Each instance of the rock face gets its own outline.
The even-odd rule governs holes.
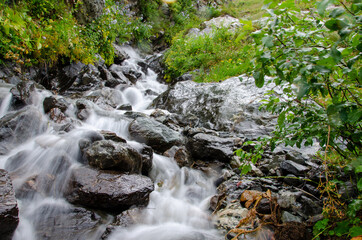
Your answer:
[[[189,150],[194,158],[203,160],[208,161],[216,160],[222,162],[230,162],[233,155],[234,140],[231,138],[222,138],[208,134],[198,133],[188,140],[187,146]]]
[[[42,117],[40,112],[36,109],[32,107],[26,107],[21,110],[16,112],[12,112],[0,119],[0,153],[5,154],[9,149],[13,145],[20,144],[26,141],[30,138],[40,133],[44,130],[42,123]]]
[[[185,116],[185,122],[189,124],[193,127],[203,127],[220,131],[232,131],[240,133],[249,138],[256,138],[261,135],[264,135],[273,130],[272,118],[268,114],[258,110],[259,104],[259,100],[263,99],[266,90],[257,88],[254,83],[254,80],[244,77],[242,81],[238,78],[234,77],[219,83],[197,83],[189,81],[178,82],[154,100],[152,106]]]
[[[44,205],[36,210],[45,213],[43,214],[36,214],[36,216],[42,216],[37,219],[33,219],[36,224],[36,233],[38,239],[49,240],[76,239],[94,239],[97,234],[95,230],[98,226],[102,224],[102,218],[97,214],[80,207],[60,206]]]
[[[189,30],[188,36],[193,37],[197,37],[205,35],[211,35],[213,34],[215,29],[226,28],[230,31],[234,31],[239,28],[243,26],[242,25],[239,20],[239,19],[226,15],[227,16],[222,16],[215,18],[212,19],[203,23],[202,25],[203,29],[193,28]]]
[[[1,239],[8,240],[12,239],[13,234],[19,223],[17,202],[15,198],[15,195],[10,178],[8,174],[4,169],[0,169],[0,233]]]
[[[170,148],[174,145],[180,145],[182,142],[182,136],[177,132],[171,129],[165,125],[157,121],[150,118],[144,117],[137,117],[129,126],[129,132],[131,137],[137,141],[144,143],[152,147],[156,151],[163,152]]]
[[[85,156],[91,166],[101,169],[106,170],[115,170],[123,172],[134,173],[140,173],[142,168],[142,156],[134,149],[127,144],[122,142],[115,142],[111,140],[101,140],[93,143],[85,152]]]
[[[72,176],[69,191],[66,198],[69,202],[99,209],[114,210],[126,209],[133,205],[144,205],[148,203],[149,194],[154,190],[154,186],[152,180],[146,176],[138,175],[117,174],[112,172],[99,171],[85,167],[81,167],[74,170]]]

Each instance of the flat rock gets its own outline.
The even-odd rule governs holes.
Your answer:
[[[83,152],[85,156],[91,166],[104,170],[113,170],[122,172],[135,173],[140,173],[142,168],[142,156],[134,149],[126,143],[122,142],[117,142],[110,140],[101,140],[95,142]]]
[[[214,160],[224,162],[230,162],[233,155],[234,142],[234,138],[223,138],[215,136],[209,134],[199,133],[189,139],[187,145],[188,148],[194,158],[207,161],[211,161]]]
[[[131,137],[135,140],[139,142],[144,143],[151,147],[156,151],[163,152],[175,145],[180,145],[183,141],[182,137],[179,133],[175,131],[163,124],[153,119],[146,117],[137,117],[129,126],[129,132]]]
[[[155,188],[151,179],[145,176],[132,174],[132,175],[114,173],[114,172],[99,171],[85,167],[79,167],[81,168],[74,169],[72,175],[70,182],[70,187],[66,198],[69,202],[99,209],[114,210],[126,209],[133,205],[145,205],[148,203],[149,195]]]

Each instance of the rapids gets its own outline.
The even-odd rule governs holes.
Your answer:
[[[0,156],[0,168],[4,168],[10,173],[15,191],[22,194],[18,200],[20,221],[12,240],[22,240],[53,239],[54,234],[63,236],[63,239],[83,239],[92,240],[100,239],[107,226],[113,221],[114,217],[108,213],[80,210],[65,200],[64,194],[68,187],[68,182],[72,169],[82,166],[79,145],[79,141],[91,131],[108,130],[127,140],[130,145],[136,148],[140,144],[130,140],[128,130],[129,122],[122,117],[125,111],[112,109],[105,109],[93,102],[83,99],[91,109],[90,116],[83,122],[77,120],[74,111],[78,99],[63,97],[71,103],[66,112],[75,127],[70,132],[62,131],[44,112],[42,103],[45,98],[54,95],[48,90],[37,90],[33,93],[31,109],[40,113],[39,121],[35,121],[36,126],[29,126],[33,131],[30,138],[23,141],[13,141],[5,144],[6,154]],[[180,168],[172,158],[165,157],[154,153],[153,160],[153,165],[150,175],[155,184],[155,189],[150,195],[149,205],[142,211],[142,222],[129,228],[116,227],[107,239],[114,240],[127,240],[140,239],[149,240],[190,239],[194,240],[203,239],[209,240],[222,238],[214,228],[208,208],[209,200],[215,193],[214,179],[199,171],[184,167]],[[157,74],[152,71],[143,72],[140,80],[130,87],[125,88],[117,87],[108,95],[117,104],[131,104],[133,111],[149,114],[153,111],[147,108],[156,96],[147,94],[146,89],[161,95],[168,87],[157,81]],[[0,88],[0,97],[1,101],[0,114],[1,118],[12,112],[10,107],[12,96],[10,92],[12,85],[2,84]],[[131,47],[122,48],[130,57],[121,64],[140,71],[140,67],[136,62],[145,60]],[[96,220],[94,224],[80,227],[75,235],[59,230],[77,228],[77,224],[83,222],[83,219],[74,219],[72,213],[82,211],[84,215]],[[24,190],[24,185],[28,187],[35,178],[37,183],[35,192]],[[92,96],[96,90],[91,89],[83,96]],[[54,221],[52,228],[47,221]]]

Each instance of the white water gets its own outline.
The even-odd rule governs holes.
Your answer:
[[[56,211],[65,211],[73,207],[63,197],[63,193],[67,189],[68,179],[72,169],[80,166],[79,160],[81,153],[78,146],[79,141],[93,131],[104,130],[111,131],[128,140],[129,144],[136,148],[141,144],[129,140],[128,131],[129,122],[122,117],[123,111],[117,110],[107,111],[89,101],[92,111],[89,118],[84,122],[75,121],[76,128],[67,133],[60,133],[56,131],[56,124],[49,120],[47,116],[43,115],[42,120],[47,127],[46,131],[22,144],[16,146],[6,155],[0,156],[0,168],[5,168],[10,172],[15,190],[24,189],[24,183],[28,182],[28,187],[36,180],[36,191],[22,191],[22,197],[18,201],[20,212],[20,222],[12,240],[23,240],[52,239],[51,235],[43,238],[37,234],[37,227]],[[124,228],[118,227],[108,238],[112,240],[127,240],[140,239],[151,240],[190,239],[194,240],[203,239],[222,239],[213,228],[210,215],[207,210],[210,197],[216,192],[212,179],[201,172],[187,168],[179,168],[174,160],[154,153],[153,160],[153,166],[150,176],[155,181],[155,191],[151,193],[149,204],[142,213],[142,222],[130,228]],[[145,90],[151,90],[159,94],[166,90],[167,86],[157,82],[157,75],[150,70],[143,74],[136,84],[121,91],[118,87],[112,92],[112,101],[117,101],[118,106],[127,103],[132,105],[134,111],[148,113],[152,112],[146,109],[155,97],[146,94]],[[96,229],[88,229],[79,239],[99,239],[106,226],[111,222],[112,217],[106,216]],[[3,99],[0,106],[0,118],[8,113],[11,101],[10,86],[0,86],[0,98]],[[141,69],[136,63],[142,59],[140,55],[129,47],[124,49],[131,58],[125,61],[124,64],[136,69]],[[44,98],[51,95],[47,90],[34,94],[34,106],[43,113],[42,104]],[[73,104],[67,111],[68,115],[74,118],[75,100],[66,99]],[[67,224],[68,218],[58,219],[56,224]],[[91,90],[88,95],[92,94]]]

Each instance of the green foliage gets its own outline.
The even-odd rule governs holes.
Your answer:
[[[346,157],[350,153],[358,157],[362,148],[361,137],[362,133],[361,124],[362,116],[361,101],[361,65],[360,61],[361,53],[361,24],[360,11],[354,2],[349,9],[344,4],[325,14],[326,8],[332,1],[322,1],[318,6],[318,12],[325,15],[319,16],[310,9],[311,13],[305,14],[297,8],[293,7],[294,1],[286,0],[275,9],[267,9],[271,16],[267,25],[259,31],[253,33],[252,35],[258,47],[255,58],[253,75],[258,87],[263,87],[266,75],[272,77],[274,83],[282,88],[287,98],[282,99],[276,92],[272,92],[268,102],[264,105],[266,109],[279,115],[277,129],[272,140],[272,146],[281,143],[292,146],[311,145],[316,138],[322,147],[330,146]],[[272,6],[277,6],[275,1],[265,1]]]
[[[242,148],[236,150],[234,153],[239,157],[242,164],[240,168],[241,169],[241,173],[242,175],[246,174],[252,170],[252,164],[256,165],[257,161],[261,159],[263,154],[266,147],[266,142],[268,142],[264,139],[259,138],[258,141],[248,141],[244,142]],[[247,148],[250,150],[245,150],[243,149]]]
[[[21,2],[12,6],[8,5],[2,0],[0,4],[0,63],[4,60],[8,60],[27,65],[36,64],[44,64],[51,65],[60,60],[64,59],[67,61],[81,61],[85,63],[91,63],[97,60],[95,55],[99,53],[108,65],[113,62],[114,54],[113,43],[117,40],[121,43],[127,41],[133,40],[137,43],[146,42],[150,35],[150,26],[144,23],[137,17],[128,16],[125,11],[123,6],[118,4],[111,0],[107,0],[103,15],[85,26],[78,24],[72,13],[74,9],[67,5],[63,1],[47,0],[29,0]]]
[[[198,72],[193,72],[198,82],[202,82],[221,81],[233,76],[237,76],[247,71],[249,64],[248,60],[252,54],[253,48],[249,46],[250,42],[247,36],[253,29],[250,21],[244,21],[244,27],[237,31],[231,31],[225,28],[214,29],[212,33],[196,37],[194,36],[179,36],[174,40],[172,45],[165,55],[166,71],[166,76],[167,80],[171,80],[189,72],[200,69]]]

